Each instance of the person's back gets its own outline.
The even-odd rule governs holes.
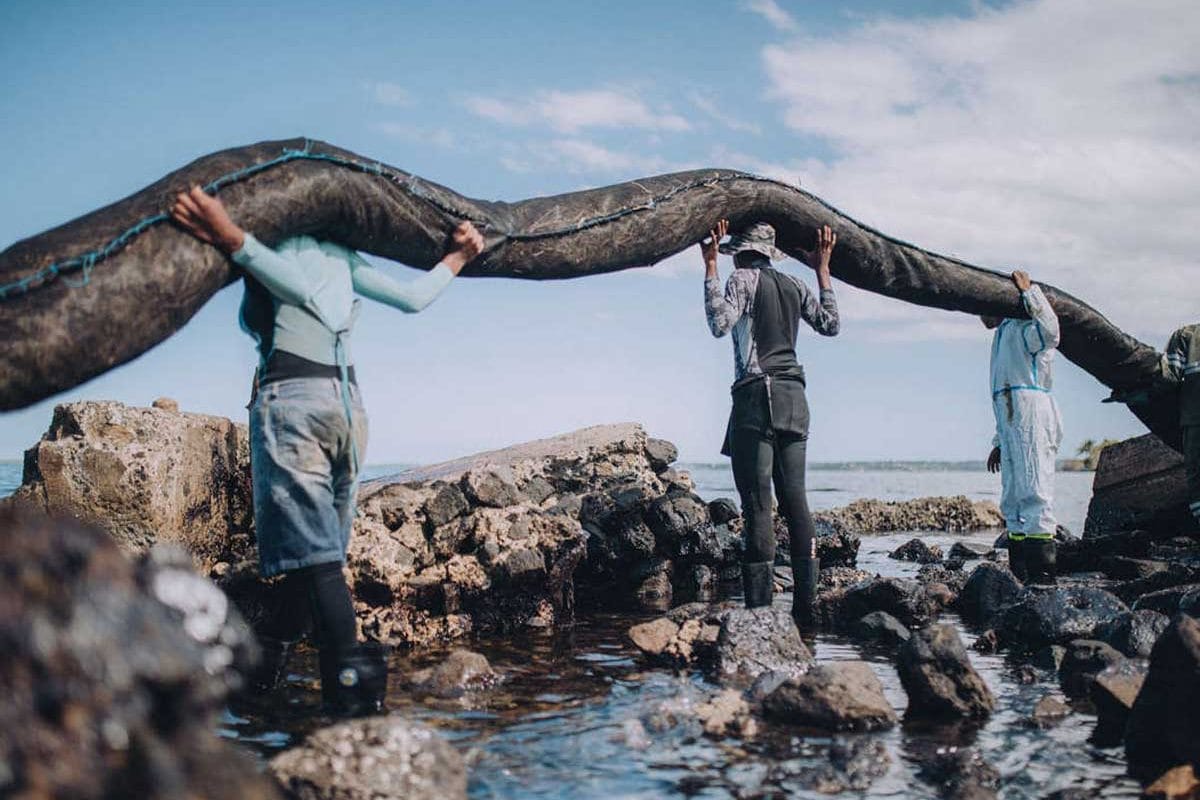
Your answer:
[[[1163,358],[1163,371],[1167,378],[1179,385],[1179,417],[1187,478],[1190,510],[1194,518],[1200,523],[1200,323],[1185,325],[1173,333],[1169,340]]]

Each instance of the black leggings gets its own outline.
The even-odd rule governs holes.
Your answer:
[[[276,586],[273,594],[274,610],[261,631],[265,635],[283,641],[296,641],[311,629],[314,642],[322,651],[343,652],[355,646],[357,637],[356,620],[351,597],[339,562],[331,562],[289,571]]]
[[[798,434],[776,432],[771,435],[749,427],[732,430],[730,448],[735,484],[740,495],[745,523],[745,563],[774,562],[775,541],[772,507],[772,479],[788,528],[792,560],[815,557],[815,532],[807,501],[805,485],[806,457],[806,439]]]

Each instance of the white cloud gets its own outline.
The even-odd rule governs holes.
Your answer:
[[[557,132],[571,134],[590,128],[632,128],[674,132],[687,131],[692,127],[687,119],[667,109],[655,110],[633,92],[612,89],[594,89],[571,92],[554,90],[538,91],[528,100],[505,100],[493,97],[479,96],[468,97],[464,102],[465,107],[474,114],[503,124],[525,126],[546,125]]]
[[[823,137],[834,154],[831,159],[775,163],[727,152],[743,166],[803,185],[872,226],[929,248],[1002,269],[1019,265],[1094,304],[1119,324],[1157,341],[1173,327],[1196,317],[1200,205],[1200,52],[1193,33],[1200,27],[1200,5],[1188,2],[1037,0],[995,9],[980,5],[971,16],[912,20],[872,19],[834,37],[797,37],[763,48],[770,97],[781,104],[785,123],[799,134]]]
[[[758,14],[764,18],[774,27],[782,31],[794,31],[798,26],[796,20],[774,0],[748,0],[742,5],[745,9]]]
[[[398,84],[387,82],[374,82],[367,85],[371,96],[375,103],[387,106],[406,106],[411,104],[412,100],[409,90]]]
[[[715,100],[711,97],[698,91],[688,93],[688,99],[700,110],[722,125],[736,132],[758,134],[762,132],[759,125],[740,118],[737,114],[727,111]]]

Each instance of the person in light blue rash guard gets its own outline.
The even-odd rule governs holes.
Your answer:
[[[1023,581],[1040,584],[1056,582],[1056,548],[1054,540],[1057,524],[1053,511],[1053,488],[1057,454],[1062,438],[1061,414],[1051,393],[1053,356],[1061,338],[1058,318],[1043,292],[1024,271],[1011,274],[1030,320],[982,316],[983,325],[995,331],[991,352],[991,394],[997,429],[987,463],[989,471],[1001,473],[1002,487],[1000,507],[1006,521],[1010,566],[1014,574]]]
[[[385,653],[380,645],[357,642],[357,622],[342,570],[354,515],[358,473],[366,452],[367,424],[350,351],[350,337],[360,308],[356,293],[412,314],[428,306],[484,247],[482,237],[469,222],[462,222],[451,236],[450,248],[438,266],[411,282],[397,282],[342,245],[305,236],[290,238],[270,249],[234,223],[220,201],[196,187],[178,195],[171,211],[174,221],[197,238],[226,252],[245,272],[246,289],[240,313],[241,324],[257,341],[260,356],[249,417],[254,514],[261,575],[280,578],[274,585],[274,608],[258,631],[264,659],[251,684],[264,691],[280,683],[293,645],[310,631],[318,649],[323,702],[328,713],[350,716],[381,711],[387,677]]]

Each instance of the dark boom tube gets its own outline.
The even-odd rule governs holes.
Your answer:
[[[218,193],[235,221],[268,245],[302,233],[427,270],[443,255],[450,231],[463,219],[471,220],[485,236],[485,251],[461,273],[465,276],[564,280],[654,264],[704,239],[715,219],[728,218],[733,227],[759,219],[775,226],[780,248],[794,256],[812,245],[817,227],[828,223],[839,236],[830,267],[834,276],[854,286],[912,303],[973,314],[1022,315],[1017,291],[1006,273],[982,269],[891,238],[848,217],[809,193],[784,183],[730,170],[706,169],[650,177],[596,189],[510,203],[475,200],[392,167],[321,142],[301,139],[258,143],[205,156],[122,200],[8,247],[0,255],[0,411],[21,408],[79,384],[140,355],[182,327],[214,293],[240,276],[230,259],[170,224],[165,214],[175,193],[198,183]],[[1160,353],[1117,328],[1092,307],[1061,290],[1042,285],[1062,324],[1061,352],[1119,395],[1158,383]],[[1143,422],[1168,443],[1179,446],[1175,408],[1166,394],[1151,403],[1131,407]]]

